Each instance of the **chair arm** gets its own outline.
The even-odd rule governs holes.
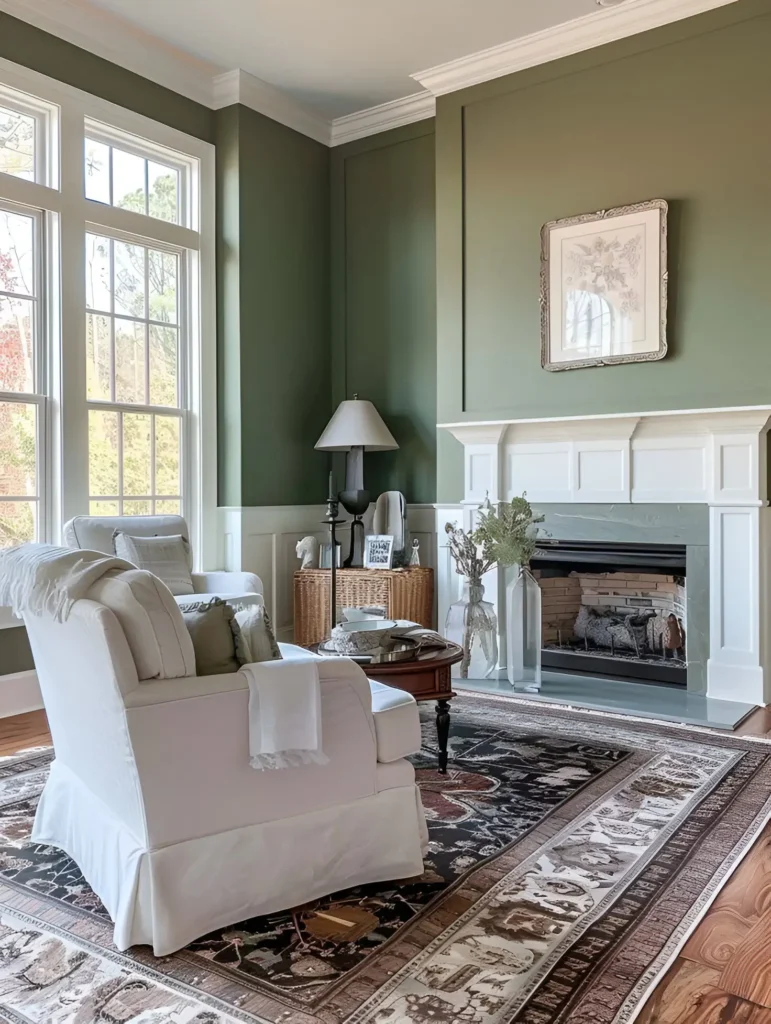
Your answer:
[[[235,691],[248,689],[247,677],[241,671],[228,673],[204,676],[192,676],[158,680],[144,681],[134,689],[124,695],[124,704],[127,709],[146,707],[173,702],[184,701]]]
[[[260,577],[253,573],[240,571],[210,571],[210,572],[191,573],[195,593],[220,594],[234,596],[248,594],[263,594],[263,586]]]

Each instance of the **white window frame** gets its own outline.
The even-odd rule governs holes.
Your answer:
[[[200,232],[200,212],[197,200],[198,191],[196,185],[197,174],[191,174],[195,161],[185,154],[175,152],[167,147],[154,145],[152,141],[133,137],[117,130],[112,126],[97,121],[92,118],[86,118],[84,137],[118,149],[146,160],[155,160],[179,172],[179,188],[178,201],[179,225]],[[112,206],[112,181],[110,181],[111,204],[96,203],[100,206]],[[147,178],[145,178],[145,187],[147,190]],[[109,173],[112,179],[112,166]],[[153,222],[159,219],[150,217]]]
[[[59,110],[57,104],[45,101],[20,89],[16,89],[9,85],[5,76],[0,73],[0,105],[24,115],[36,118],[36,130],[34,144],[34,183],[46,185],[53,188],[59,188]]]
[[[36,145],[36,182],[0,173],[0,197],[14,204],[45,211],[45,271],[48,280],[61,286],[47,289],[46,317],[48,331],[47,398],[48,415],[44,416],[47,462],[40,486],[45,492],[44,534],[52,541],[60,541],[62,524],[77,514],[88,514],[88,402],[86,393],[85,300],[85,232],[133,236],[146,245],[188,250],[189,363],[181,380],[187,391],[182,473],[188,520],[196,568],[217,565],[215,214],[214,146],[17,64],[0,58],[0,103],[38,116],[42,145]],[[135,145],[143,157],[157,155],[160,161],[173,166],[197,166],[189,195],[180,197],[181,225],[85,199],[84,142],[86,135],[128,150]]]

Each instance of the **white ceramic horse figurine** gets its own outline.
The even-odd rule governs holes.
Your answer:
[[[302,560],[300,569],[318,568],[319,560],[319,541],[313,536],[307,536],[297,542],[296,549],[296,554],[298,558]]]

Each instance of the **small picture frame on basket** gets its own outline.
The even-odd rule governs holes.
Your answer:
[[[393,563],[394,537],[390,535],[370,535],[365,537],[364,568],[369,569],[391,569]]]

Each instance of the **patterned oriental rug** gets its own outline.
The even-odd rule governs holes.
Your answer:
[[[256,1024],[627,1024],[761,830],[771,811],[771,744],[734,737],[595,716],[465,693],[454,701],[450,774],[436,774],[433,720],[425,719],[425,750],[415,760],[432,839],[422,877],[351,890],[291,912],[246,921],[202,938],[177,954],[156,960],[145,946],[120,954],[111,945],[112,923],[72,861],[55,849],[29,843],[31,822],[52,754],[46,749],[0,760],[0,1024]]]

